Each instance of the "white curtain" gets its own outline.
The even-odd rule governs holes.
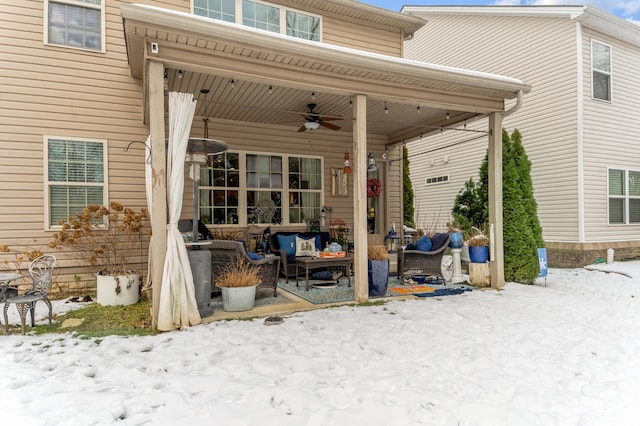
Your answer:
[[[187,326],[200,324],[201,320],[197,307],[193,278],[185,245],[177,226],[181,214],[184,186],[184,169],[187,145],[196,105],[192,94],[172,92],[169,95],[169,140],[167,152],[167,195],[169,224],[167,226],[167,248],[162,279],[158,320],[158,330],[167,331]]]
[[[150,153],[151,151],[151,136],[149,135],[145,143],[146,147],[145,152],[145,178],[146,196],[147,208],[149,216],[149,222],[153,223],[151,218],[152,212],[152,169]],[[152,234],[149,241],[148,258],[147,273],[143,290],[151,289],[152,281],[152,240],[153,236]]]

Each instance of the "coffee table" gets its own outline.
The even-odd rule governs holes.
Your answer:
[[[348,256],[340,258],[325,258],[303,257],[296,257],[296,286],[298,286],[299,280],[299,271],[301,268],[305,270],[305,275],[306,283],[305,290],[309,291],[309,271],[311,270],[324,268],[336,270],[343,270],[344,272],[343,276],[347,278],[349,287],[351,284],[350,278],[351,264],[351,258]],[[339,277],[335,282],[339,282]]]

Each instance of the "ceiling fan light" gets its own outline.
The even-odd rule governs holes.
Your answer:
[[[314,130],[319,128],[320,126],[321,125],[317,122],[313,121],[308,121],[304,123],[304,127],[308,130]]]

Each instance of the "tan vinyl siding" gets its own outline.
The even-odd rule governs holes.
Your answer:
[[[586,242],[609,241],[622,241],[632,239],[640,239],[640,225],[609,225],[607,211],[608,202],[607,179],[607,167],[640,170],[640,96],[638,92],[640,81],[640,49],[603,34],[585,30],[583,34],[583,87],[585,95],[584,100],[585,216]],[[591,87],[591,39],[608,44],[612,47],[612,102],[596,100],[592,98]]]
[[[532,178],[545,240],[578,241],[577,144],[577,90],[576,39],[575,24],[568,20],[555,18],[470,16],[451,16],[431,15],[424,18],[429,21],[411,41],[405,42],[405,58],[507,75],[520,79],[533,87],[532,91],[525,95],[522,109],[504,119],[504,127],[511,133],[515,127],[522,133],[524,145],[532,165]],[[456,194],[468,177],[477,175],[479,166],[485,154],[486,146],[479,148],[469,149],[467,144],[440,152],[437,156],[443,156],[445,152],[456,161],[464,163],[468,169],[463,178],[458,175],[464,170],[453,162],[442,167],[442,171],[451,170],[452,183],[431,187],[423,196],[416,190],[416,215],[419,204],[425,222],[432,222],[431,217],[448,215]],[[424,188],[424,176],[439,172],[438,167],[427,167],[427,171],[415,175],[414,185]],[[486,120],[482,119],[481,130],[487,130]],[[444,136],[448,138],[465,139],[465,136]],[[427,204],[436,206],[427,213]],[[447,142],[434,142],[434,147]]]

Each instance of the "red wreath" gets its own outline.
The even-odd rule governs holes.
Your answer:
[[[367,197],[370,198],[376,198],[380,195],[381,191],[381,183],[379,179],[375,178],[368,178],[367,181]]]

